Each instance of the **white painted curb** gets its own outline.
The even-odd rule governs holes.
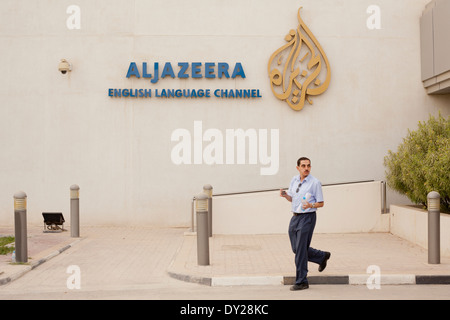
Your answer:
[[[253,276],[251,277],[213,277],[211,280],[211,286],[228,286],[249,285],[283,285],[283,276]]]
[[[369,283],[372,284],[376,282],[382,285],[390,285],[411,284],[416,284],[416,276],[411,274],[387,274],[376,276],[377,275],[358,274],[349,275],[349,285],[365,285]]]

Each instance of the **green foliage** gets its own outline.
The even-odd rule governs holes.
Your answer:
[[[6,236],[8,237],[0,237],[0,254],[3,255],[4,255],[13,251],[14,251],[14,246],[5,246],[7,245],[14,242],[15,240],[15,238],[11,236]]]
[[[405,195],[413,202],[417,204],[423,204],[426,208],[427,202],[427,194],[432,191],[437,191],[441,197],[441,212],[450,213],[450,116],[447,120],[440,115],[437,119],[431,116],[427,122],[420,122],[416,131],[408,131],[408,135],[399,146],[396,153],[389,150],[387,155],[384,159],[384,165],[386,168],[386,177],[388,186],[400,193]]]

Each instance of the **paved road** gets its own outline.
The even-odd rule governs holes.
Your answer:
[[[44,284],[41,289],[34,286],[27,287],[28,277],[38,270],[33,270],[30,274],[5,287],[0,289],[0,300],[32,300],[36,299],[53,300],[88,300],[92,299],[111,300],[221,300],[233,301],[254,300],[379,300],[449,300],[450,287],[443,285],[387,285],[378,290],[370,290],[361,285],[318,285],[312,286],[307,290],[299,292],[289,292],[289,286],[248,286],[226,287],[212,287],[183,282],[169,278],[162,278],[159,283],[153,283],[137,285],[131,285],[127,287],[111,285],[102,288],[78,289],[69,290],[65,286]]]
[[[311,285],[309,290],[292,293],[287,285],[239,286],[230,286],[214,287],[181,281],[168,276],[167,271],[183,241],[183,231],[178,229],[131,229],[121,230],[120,238],[112,229],[89,230],[89,236],[81,240],[74,246],[13,281],[0,287],[0,300],[43,299],[53,300],[72,299],[76,300],[87,299],[108,299],[195,300],[261,300],[356,299],[360,300],[397,299],[450,299],[450,285],[381,285],[380,289],[369,290],[365,285]],[[79,270],[80,289],[70,287],[75,273],[73,266]],[[118,252],[128,252],[124,254],[115,254]]]

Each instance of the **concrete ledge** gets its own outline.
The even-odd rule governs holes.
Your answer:
[[[420,209],[412,206],[396,205],[390,205],[390,232],[393,234],[420,246],[426,250],[428,246],[428,214],[426,210]],[[441,213],[440,218],[440,241],[441,257],[450,256],[450,214]]]

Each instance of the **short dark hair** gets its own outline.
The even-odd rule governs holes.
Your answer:
[[[305,157],[302,157],[298,159],[297,162],[297,166],[300,166],[301,161],[304,160],[308,160],[311,164],[311,160],[309,158]]]

